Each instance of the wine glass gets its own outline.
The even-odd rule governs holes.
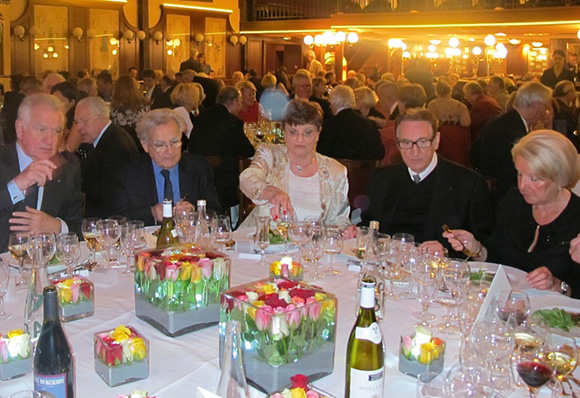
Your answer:
[[[56,237],[54,233],[50,232],[39,232],[30,238],[29,243],[30,243],[27,247],[28,256],[33,259],[33,253],[35,246],[40,245],[42,258],[40,259],[45,266],[54,256],[56,252]]]
[[[66,266],[66,270],[67,276],[72,276],[74,269],[80,258],[80,245],[78,240],[78,236],[73,232],[66,233],[62,233],[57,236],[56,254],[58,259],[63,262]]]
[[[182,205],[175,207],[175,220],[177,224],[177,228],[181,231],[182,238],[185,243],[193,243],[195,236],[195,227],[197,216],[197,214],[192,204],[186,202]]]
[[[334,269],[334,257],[342,251],[343,245],[342,233],[341,229],[337,226],[329,226],[325,229],[324,238],[324,250],[330,257],[330,264],[328,269],[324,273],[325,275],[334,276],[340,275],[342,273],[339,271]]]
[[[147,244],[145,235],[144,222],[139,220],[128,221],[125,227],[125,241],[123,244],[123,229],[121,235],[121,240],[122,244],[125,248],[125,253],[127,261],[126,266],[122,273],[123,276],[132,275],[135,263],[135,253],[147,248]]]
[[[259,249],[260,253],[260,259],[259,264],[263,266],[265,265],[265,252],[266,248],[270,245],[270,216],[261,216],[256,218],[256,232],[254,238],[254,242],[255,246]]]
[[[445,398],[445,378],[440,373],[434,372],[424,372],[417,375],[417,398]]]
[[[101,247],[103,256],[107,265],[114,267],[117,265],[117,257],[115,247],[120,237],[120,233],[121,233],[119,225],[117,221],[109,219],[101,220],[96,223],[96,237],[97,241]]]
[[[465,292],[471,274],[469,264],[463,260],[447,259],[442,269],[443,283],[440,287],[439,292],[439,302],[443,305],[447,307],[447,314],[444,323],[439,326],[439,330],[444,333],[454,334],[459,332],[458,326],[453,323],[457,323],[457,315],[454,310],[456,308]]]
[[[7,320],[12,318],[12,314],[6,313],[4,310],[4,297],[8,289],[10,278],[10,269],[8,265],[1,260],[0,261],[0,320]]]
[[[423,308],[421,312],[415,312],[410,315],[415,319],[421,321],[421,325],[428,326],[428,321],[435,319],[437,317],[428,311],[429,307],[435,296],[441,284],[442,278],[441,271],[438,265],[438,262],[431,262],[428,258],[423,261],[419,261],[412,265],[412,275],[417,285],[418,295],[419,301]]]
[[[288,242],[289,238],[288,234],[288,230],[293,223],[295,222],[295,218],[293,214],[293,213],[287,212],[280,214],[276,222],[276,227],[278,231],[284,240],[284,255],[288,255]]]
[[[447,381],[445,390],[447,398],[462,398],[467,397],[490,398],[495,397],[494,390],[490,376],[489,370],[483,367],[464,367],[458,364],[451,367],[446,376]]]
[[[550,383],[550,387],[559,396],[563,395],[564,389],[564,382],[569,383],[568,376],[572,374],[576,367],[578,359],[578,349],[575,338],[569,335],[557,333],[553,333],[548,336],[550,351],[548,356],[551,366],[555,368],[555,376],[552,383]]]
[[[19,279],[16,283],[16,286],[24,285],[25,283],[22,273],[23,268],[25,259],[28,255],[27,251],[27,247],[29,242],[30,236],[28,233],[22,232],[12,232],[9,236],[9,240],[8,247],[9,251],[13,258],[18,259],[19,271]]]
[[[232,229],[229,216],[225,215],[218,215],[216,219],[216,226],[213,232],[215,242],[218,244],[218,251],[226,251],[226,243],[231,239],[232,233]]]
[[[320,272],[320,266],[319,261],[322,257],[324,253],[324,234],[321,228],[316,228],[312,231],[310,240],[311,252],[311,257],[314,261],[314,271],[311,275],[313,278],[313,280],[320,279],[324,278],[324,274]]]
[[[524,291],[518,291],[504,290],[499,292],[495,303],[496,312],[499,318],[505,322],[507,322],[510,316],[516,321],[518,325],[522,324],[527,318],[531,312],[529,297]]]
[[[517,357],[516,368],[518,374],[527,386],[530,398],[536,398],[539,389],[550,381],[554,377],[555,373],[554,362],[550,360],[550,355],[551,351],[548,344],[544,341],[524,351],[520,350]]]
[[[413,256],[414,253],[415,243],[413,235],[406,233],[395,233],[391,238],[395,247],[399,254],[400,270],[400,274],[399,279],[407,279],[408,283],[407,290],[400,296],[404,298],[414,299],[416,297],[413,291],[413,283],[410,266],[415,260]]]
[[[369,228],[365,226],[360,226],[362,227],[357,227],[356,232],[356,245],[352,249],[353,252],[358,259],[362,260],[365,256],[366,251],[366,247],[368,243],[369,235]]]
[[[90,250],[90,257],[91,261],[95,261],[95,257],[97,248],[96,232],[96,228],[97,222],[101,220],[98,218],[85,218],[82,223],[82,231],[83,237],[86,242],[88,247]]]

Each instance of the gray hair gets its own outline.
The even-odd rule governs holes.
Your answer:
[[[102,98],[98,97],[89,97],[82,98],[76,106],[86,106],[91,112],[94,116],[100,116],[106,119],[110,119],[110,108]]]
[[[159,126],[168,124],[175,121],[179,132],[186,130],[185,129],[185,123],[182,117],[172,110],[167,108],[161,108],[146,113],[136,125],[136,130],[138,137],[141,141],[147,141],[150,133],[152,130]]]
[[[293,87],[295,85],[297,80],[308,80],[308,82],[312,83],[312,78],[310,74],[307,70],[303,69],[299,69],[294,75],[292,79],[292,83]]]
[[[337,109],[346,107],[351,108],[355,108],[356,104],[354,91],[351,87],[344,85],[339,85],[332,90],[330,94],[329,100],[333,107]]]
[[[463,88],[464,93],[471,95],[479,95],[483,94],[483,89],[479,83],[473,81],[469,81],[471,82],[466,83]]]
[[[25,97],[18,109],[17,115],[17,119],[21,120],[26,123],[30,121],[30,118],[35,108],[40,107],[56,112],[60,112],[63,117],[63,125],[65,112],[63,104],[58,98],[53,95],[44,93],[35,93]]]
[[[407,121],[423,121],[429,123],[432,130],[432,136],[433,138],[437,135],[439,123],[437,117],[429,110],[415,107],[408,110],[403,114],[399,116],[396,120],[396,137],[399,138],[399,129],[401,124]]]
[[[530,82],[523,85],[518,89],[514,102],[514,108],[519,109],[517,108],[525,109],[530,108],[534,102],[538,101],[544,104],[549,107],[551,107],[552,95],[552,89],[540,83]]]
[[[216,99],[216,103],[226,106],[230,104],[234,101],[241,98],[241,94],[240,90],[236,87],[232,86],[226,86],[220,90],[218,94]]]

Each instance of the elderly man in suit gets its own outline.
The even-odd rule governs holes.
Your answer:
[[[110,120],[109,108],[102,98],[96,97],[87,97],[80,101],[75,110],[75,123],[80,134],[82,143],[91,145],[95,148],[91,150],[82,164],[82,191],[85,195],[85,216],[104,218],[114,215],[116,208],[115,199],[111,191],[111,183],[116,177],[125,163],[138,154],[138,149],[133,139],[122,127]]]
[[[442,237],[442,226],[446,224],[453,229],[467,229],[485,241],[491,230],[492,222],[492,213],[489,195],[484,179],[472,170],[448,161],[437,155],[440,137],[437,118],[429,111],[424,109],[411,109],[398,118],[396,130],[397,145],[405,163],[376,170],[371,178],[368,187],[369,206],[362,214],[363,223],[368,223],[372,220],[378,220],[380,224],[380,231],[391,234],[401,232],[411,233],[417,242],[424,242],[423,246],[440,248],[443,244],[451,252],[451,247],[446,239]],[[456,257],[460,253],[452,253]]]
[[[294,90],[294,94],[289,99],[297,98],[306,99],[310,101],[318,103],[321,107],[323,112],[324,119],[332,118],[332,112],[329,101],[323,98],[318,98],[313,95],[312,77],[308,71],[304,69],[299,69],[294,75],[292,79],[292,85]]]
[[[58,233],[72,231],[80,233],[82,221],[82,197],[80,187],[81,176],[79,168],[68,162],[58,153],[58,147],[65,121],[64,110],[61,102],[54,96],[42,93],[27,96],[20,106],[15,124],[17,136],[17,141],[0,148],[0,251],[7,251],[9,232],[14,231],[22,231],[30,233],[45,232]]]
[[[117,194],[117,201],[120,206],[120,213],[130,218],[144,221],[147,226],[162,222],[162,203],[164,199],[171,199],[176,206],[182,206],[186,201],[195,204],[198,199],[206,199],[208,208],[221,213],[221,209],[215,187],[212,170],[207,160],[201,157],[181,152],[181,135],[184,128],[183,119],[172,110],[164,108],[151,111],[145,115],[137,125],[137,133],[146,153],[140,155],[124,167],[119,176]]]

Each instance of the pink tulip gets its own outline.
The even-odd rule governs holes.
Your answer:
[[[313,321],[317,321],[320,317],[321,311],[322,306],[320,302],[313,297],[309,297],[306,301],[306,306],[308,309],[308,315]]]
[[[199,260],[199,265],[201,268],[203,277],[206,279],[210,279],[212,275],[212,271],[213,265],[212,260],[211,260],[207,258],[203,258]]]
[[[177,263],[171,263],[166,265],[166,279],[169,279],[173,281],[176,281],[179,275],[179,267]]]
[[[273,311],[272,307],[271,307],[267,305],[263,305],[263,306],[256,310],[256,318],[255,320],[258,330],[262,331],[267,329],[269,325],[270,319],[272,316]]]
[[[71,291],[72,301],[73,303],[77,303],[79,299],[80,284],[74,283],[70,286]]]
[[[321,396],[318,393],[312,390],[310,390],[306,392],[306,397],[309,398],[318,398]]]
[[[294,304],[291,304],[286,307],[285,311],[286,315],[286,319],[290,327],[294,327],[297,328],[300,324],[301,317],[300,316],[300,312]]]
[[[0,354],[1,362],[5,362],[4,363],[8,362],[8,351],[7,342],[4,338],[0,338]]]

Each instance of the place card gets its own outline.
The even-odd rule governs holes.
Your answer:
[[[499,265],[492,281],[489,288],[485,298],[481,306],[478,314],[474,323],[474,324],[478,322],[483,319],[489,310],[492,303],[497,297],[500,292],[506,290],[511,290],[511,285],[508,278],[503,265]]]
[[[197,398],[221,398],[221,397],[203,388],[198,386],[197,389]]]

